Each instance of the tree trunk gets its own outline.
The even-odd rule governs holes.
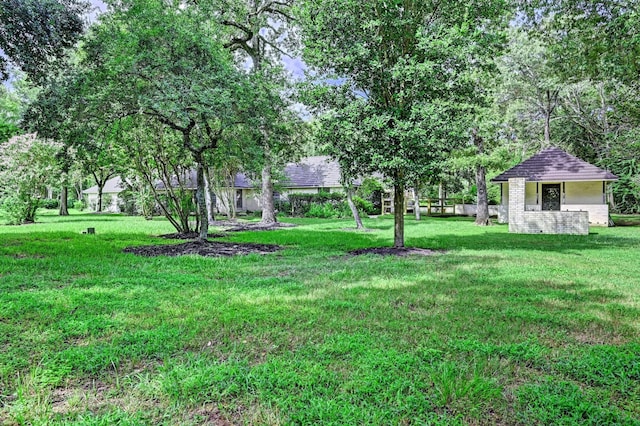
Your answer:
[[[69,215],[68,208],[68,187],[64,184],[61,189],[60,197],[59,214],[61,216],[67,216]]]
[[[209,224],[205,196],[205,186],[204,167],[200,158],[197,162],[197,176],[196,199],[199,229],[199,233],[198,240],[202,242],[207,241],[208,235],[208,228]]]
[[[209,174],[206,169],[204,174],[205,194],[205,199],[207,211],[207,219],[210,224],[214,223],[215,219],[214,211],[215,207],[215,195],[212,190],[212,187],[210,183],[210,179]]]
[[[262,170],[262,193],[261,197],[262,207],[262,213],[261,224],[267,225],[271,225],[277,222],[273,197],[273,185],[271,173],[271,165],[268,152],[265,152],[265,164]],[[235,199],[235,193],[234,195],[234,201]]]
[[[486,170],[483,164],[478,164],[476,167],[477,204],[477,208],[475,224],[481,226],[487,226],[491,225],[488,206],[488,196],[486,180]],[[477,149],[478,158],[481,162],[485,154],[484,147],[484,140],[478,133],[478,129],[472,129],[472,134],[471,138],[473,143]]]
[[[347,202],[351,210],[353,216],[356,223],[356,229],[360,230],[364,229],[364,227],[360,215],[356,206],[353,200],[353,187],[349,185],[349,186],[345,187],[347,199]]]
[[[97,212],[102,212],[103,206],[102,207],[103,199],[103,193],[104,183],[102,182],[101,181],[98,185],[98,195]]]
[[[546,148],[550,147],[550,127],[551,115],[551,111],[547,111],[545,114],[544,136],[544,140],[545,144],[544,148]]]
[[[488,206],[488,195],[487,191],[485,167],[479,164],[476,168],[477,201],[477,211],[475,224],[481,226],[487,226],[491,225]]]
[[[405,202],[404,185],[396,183],[394,187],[394,248],[404,248],[404,226]]]
[[[418,185],[416,184],[413,189],[414,205],[414,211],[415,219],[418,221],[422,220],[421,219],[420,207],[419,198],[419,192]]]

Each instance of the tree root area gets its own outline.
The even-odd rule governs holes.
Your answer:
[[[212,226],[217,226],[221,228],[223,232],[219,233],[209,233],[207,238],[219,238],[226,237],[228,232],[257,231],[264,231],[295,227],[298,225],[287,223],[279,223],[279,222],[271,224],[253,223],[245,223],[233,221],[217,221],[209,225]],[[200,235],[196,232],[185,232],[181,233],[175,233],[159,235],[159,237],[167,239],[181,239],[190,240],[197,239]]]
[[[350,255],[355,256],[370,254],[373,254],[383,256],[395,256],[399,257],[412,256],[431,256],[445,253],[445,251],[416,248],[410,248],[402,247],[404,248],[386,247],[376,247],[372,248],[368,248],[355,250],[349,252]]]
[[[193,240],[198,239],[200,233],[194,232],[184,232],[180,233],[174,233],[159,235],[160,238],[169,239],[169,240],[176,239],[189,240]],[[220,238],[228,236],[223,233],[209,233],[207,238]]]
[[[180,244],[158,245],[130,247],[124,249],[124,253],[132,253],[141,256],[151,257],[160,256],[171,256],[198,255],[208,257],[226,257],[238,255],[259,254],[264,254],[273,253],[283,249],[282,247],[275,245],[244,243],[190,241]]]

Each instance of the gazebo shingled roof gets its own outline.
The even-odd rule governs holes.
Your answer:
[[[613,181],[618,180],[617,176],[607,171],[590,164],[555,147],[551,147],[543,150],[537,154],[499,175],[492,179],[491,182],[499,183],[508,182],[509,178],[524,178],[528,181],[533,182],[559,182],[582,181]]]

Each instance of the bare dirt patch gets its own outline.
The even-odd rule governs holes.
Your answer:
[[[209,257],[216,257],[255,254],[265,254],[277,252],[283,248],[276,245],[257,244],[249,243],[239,243],[202,241],[190,241],[181,244],[159,245],[128,247],[123,250],[126,253],[132,253],[141,256],[151,257],[160,256],[168,256],[197,255]]]
[[[351,256],[356,256],[369,254],[373,254],[383,256],[395,256],[399,257],[414,256],[431,256],[446,253],[442,250],[435,250],[416,248],[411,248],[377,247],[372,248],[368,248],[355,250],[348,252]]]

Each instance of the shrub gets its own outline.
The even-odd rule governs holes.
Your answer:
[[[56,199],[45,199],[40,201],[40,207],[47,209],[55,209],[59,208],[59,201]]]
[[[331,204],[334,208],[344,201],[345,195],[341,193],[333,193],[321,192],[316,194],[299,193],[289,194],[288,198],[291,205],[291,211],[293,216],[306,216],[312,205]]]
[[[73,202],[73,208],[79,210],[79,211],[83,211],[86,207],[86,203],[82,200],[77,200]]]
[[[329,203],[324,203],[322,204],[311,204],[309,210],[305,215],[306,217],[315,218],[335,218],[339,217],[339,213],[333,205]]]
[[[370,201],[357,196],[353,197],[353,201],[357,208],[359,212],[364,213],[371,215],[379,214],[380,210],[375,208],[373,203]]]
[[[291,214],[292,210],[291,211],[292,206],[290,202],[286,201],[279,200],[274,202],[275,208],[280,216],[286,216]]]
[[[2,203],[2,206],[6,213],[7,219],[7,223],[11,225],[19,225],[25,223],[31,223],[35,221],[37,208],[39,207],[39,199],[27,197],[23,199],[15,195],[12,195],[5,198]]]

